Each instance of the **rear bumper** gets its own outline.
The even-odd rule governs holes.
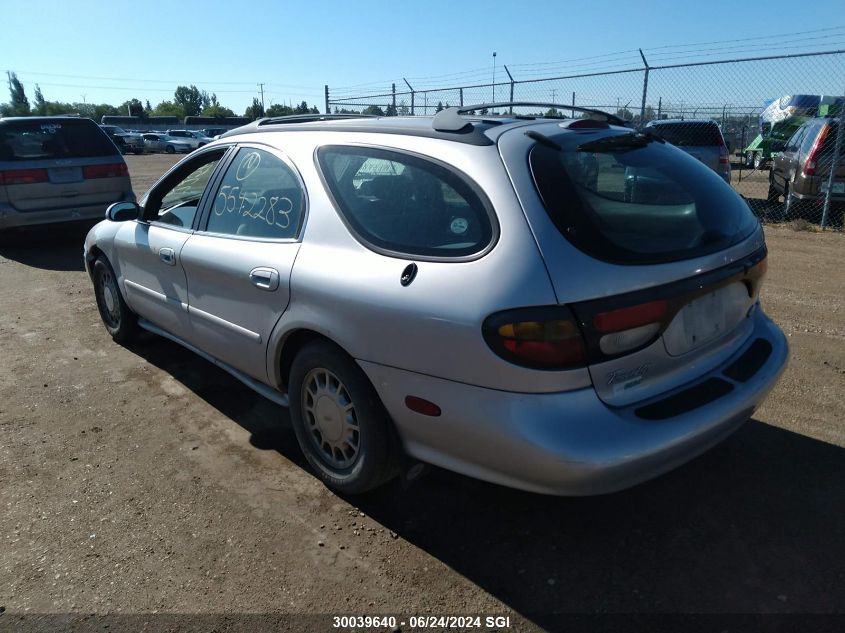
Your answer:
[[[4,230],[49,224],[54,224],[99,219],[103,219],[107,208],[113,203],[90,205],[76,207],[72,206],[41,211],[29,211],[23,212],[19,211],[7,203],[0,202],[0,230]],[[135,195],[129,192],[114,201],[135,201]]]
[[[487,481],[540,493],[562,495],[586,495],[607,493],[623,489],[659,475],[691,459],[718,443],[745,422],[771,390],[788,362],[788,348],[784,335],[757,307],[752,337],[723,365],[697,380],[696,384],[715,378],[730,384],[730,392],[688,411],[663,419],[645,419],[636,412],[654,401],[623,408],[610,408],[601,401],[592,388],[570,392],[546,394],[511,393],[462,384],[360,361],[394,420],[407,452],[417,459]],[[742,382],[729,378],[723,373],[760,338],[772,347],[763,364]],[[436,402],[443,410],[440,417],[428,417],[409,410],[403,401],[408,394]],[[661,401],[685,391],[689,385],[655,399]]]

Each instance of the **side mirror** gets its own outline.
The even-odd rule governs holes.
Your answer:
[[[141,210],[137,203],[131,202],[117,202],[109,206],[106,213],[106,218],[111,221],[116,222],[121,222],[140,219],[141,215]]]

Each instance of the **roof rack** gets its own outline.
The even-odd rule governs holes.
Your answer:
[[[470,121],[460,115],[476,111],[507,107],[538,106],[552,109],[576,111],[591,114],[591,118],[617,125],[628,126],[627,122],[616,116],[599,110],[563,104],[539,102],[496,102],[457,107],[452,107],[442,110],[435,115],[432,122],[432,126],[435,130],[445,132],[458,132],[464,130],[467,126],[471,125]]]
[[[378,118],[378,115],[362,114],[350,114],[299,114],[264,118],[260,119],[256,122],[258,126],[281,124],[303,123],[321,121],[350,119],[369,118]]]

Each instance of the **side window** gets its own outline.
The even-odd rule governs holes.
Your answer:
[[[267,151],[251,148],[242,148],[230,165],[214,200],[206,231],[220,234],[277,239],[289,239],[297,237],[303,219],[305,206],[305,194],[296,175],[282,160]]]
[[[793,133],[793,134],[787,141],[784,148],[784,151],[796,151],[800,143],[801,138],[805,131],[805,128],[802,126]]]
[[[325,146],[318,151],[318,159],[328,186],[341,214],[358,238],[376,248],[408,255],[435,257],[463,257],[483,251],[494,238],[494,220],[480,196],[465,177],[435,162],[411,155],[383,149],[339,146]]]
[[[212,152],[208,152],[190,161],[152,191],[146,201],[144,214],[146,219],[175,226],[190,228],[193,223],[201,197],[216,167],[225,153],[225,148]]]
[[[806,134],[803,138],[803,142],[800,143],[801,154],[805,155],[809,153],[822,127],[814,123],[814,125],[805,127]]]

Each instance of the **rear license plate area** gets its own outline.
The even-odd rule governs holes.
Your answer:
[[[61,184],[83,181],[82,170],[80,167],[55,167],[48,170],[49,179],[52,184]]]
[[[742,283],[733,283],[699,296],[687,303],[676,315],[664,333],[663,338],[668,353],[673,356],[678,356],[699,348],[731,331],[745,316],[753,301],[749,296],[746,285]]]

